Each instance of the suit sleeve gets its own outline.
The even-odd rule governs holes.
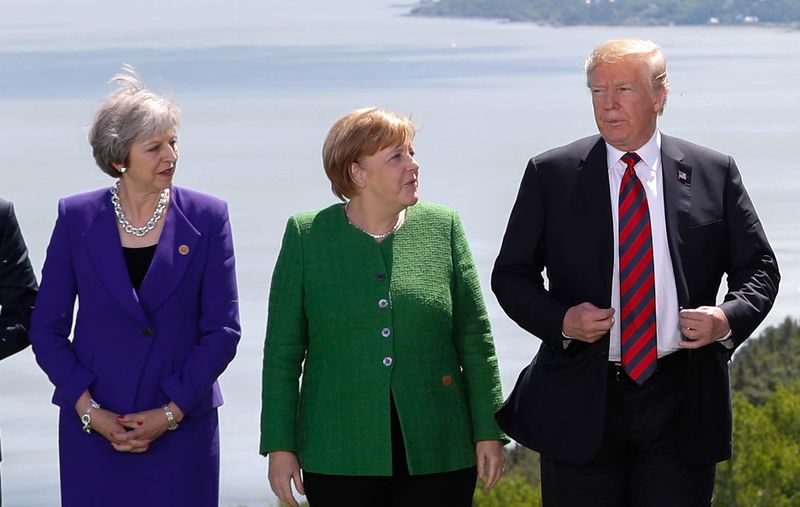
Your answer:
[[[297,451],[295,439],[299,396],[299,378],[308,343],[308,327],[304,308],[303,267],[302,245],[299,227],[295,219],[290,219],[287,224],[281,248],[273,274],[270,289],[267,326],[263,360],[260,454],[265,455],[269,452],[278,450]]]
[[[729,226],[728,239],[729,264],[727,270],[727,280],[728,290],[720,307],[727,316],[735,346],[737,347],[746,340],[763,320],[774,303],[778,290],[780,276],[775,256],[751,201],[744,187],[740,173],[733,159],[729,157],[729,175],[725,189],[724,204]]]
[[[508,440],[495,421],[494,412],[502,402],[502,392],[497,359],[492,336],[490,323],[480,288],[478,276],[462,225],[457,214],[453,211],[451,233],[454,270],[453,310],[453,339],[459,357],[467,389],[475,442],[486,440]]]
[[[234,357],[241,334],[233,241],[227,206],[223,210],[209,240],[208,255],[204,271],[200,300],[201,308],[199,322],[200,339],[191,352],[180,371],[164,380],[162,386],[171,399],[185,413],[189,413],[209,390]]]
[[[58,216],[47,251],[46,259],[42,273],[42,281],[32,319],[30,338],[37,361],[55,387],[53,402],[64,409],[71,409],[81,395],[95,379],[94,373],[79,361],[73,350],[72,342],[68,338],[72,329],[74,306],[77,290],[77,285],[73,261],[72,245],[64,200],[59,201]]]
[[[7,357],[27,347],[30,321],[37,290],[36,279],[28,257],[28,252],[11,203],[6,206],[0,206],[0,212],[5,216],[0,216],[0,359]]]
[[[492,276],[492,289],[505,312],[521,327],[539,338],[559,352],[563,350],[562,338],[563,320],[569,306],[556,298],[546,289],[543,276],[545,253],[545,211],[536,163],[531,158],[526,169],[515,204],[512,210],[499,254],[496,260]]]

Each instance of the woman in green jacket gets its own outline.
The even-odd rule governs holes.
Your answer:
[[[412,146],[415,128],[409,119],[393,112],[374,108],[352,111],[333,124],[323,147],[323,163],[334,192],[344,203],[289,218],[272,280],[264,355],[260,453],[269,456],[269,481],[274,492],[284,502],[296,506],[290,483],[315,507],[404,505],[470,506],[477,476],[483,477],[488,491],[502,474],[504,437],[492,415],[503,399],[488,316],[481,295],[477,273],[457,213],[442,206],[418,202],[418,167]]]

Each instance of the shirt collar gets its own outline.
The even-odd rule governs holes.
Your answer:
[[[661,145],[661,137],[660,132],[657,128],[650,139],[641,147],[635,151],[651,171],[655,172],[660,155]],[[624,167],[624,163],[620,162],[620,159],[626,152],[619,150],[606,142],[607,160],[607,168],[612,169],[619,164],[623,164],[619,167]]]

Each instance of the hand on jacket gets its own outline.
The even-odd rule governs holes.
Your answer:
[[[290,451],[273,451],[268,453],[269,459],[269,464],[268,477],[271,489],[277,495],[281,502],[285,503],[293,507],[300,507],[293,495],[290,481],[294,481],[295,487],[300,494],[305,495],[299,464],[295,453]]]
[[[702,306],[695,309],[682,309],[679,314],[680,328],[681,334],[687,339],[680,342],[680,347],[688,349],[695,349],[712,343],[726,336],[730,331],[730,327],[726,315],[719,307],[709,306]]]
[[[116,443],[111,443],[117,451],[126,452],[144,452],[148,450],[150,444],[166,432],[169,424],[163,408],[157,408],[141,412],[119,416],[117,421],[128,430],[121,435],[114,435]],[[183,412],[171,401],[168,405],[173,414],[177,423],[183,419]]]
[[[486,440],[477,442],[475,448],[478,474],[478,478],[485,479],[485,483],[482,489],[486,492],[490,491],[495,484],[499,481],[504,469],[504,463],[503,442],[499,440]]]
[[[564,335],[572,339],[593,343],[599,339],[612,327],[614,320],[614,308],[601,309],[589,302],[585,302],[567,309],[562,326],[562,331]]]

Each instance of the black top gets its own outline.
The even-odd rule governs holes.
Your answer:
[[[148,247],[134,248],[122,247],[127,267],[132,284],[136,291],[138,292],[142,282],[147,272],[153,257],[157,245],[146,246]]]

